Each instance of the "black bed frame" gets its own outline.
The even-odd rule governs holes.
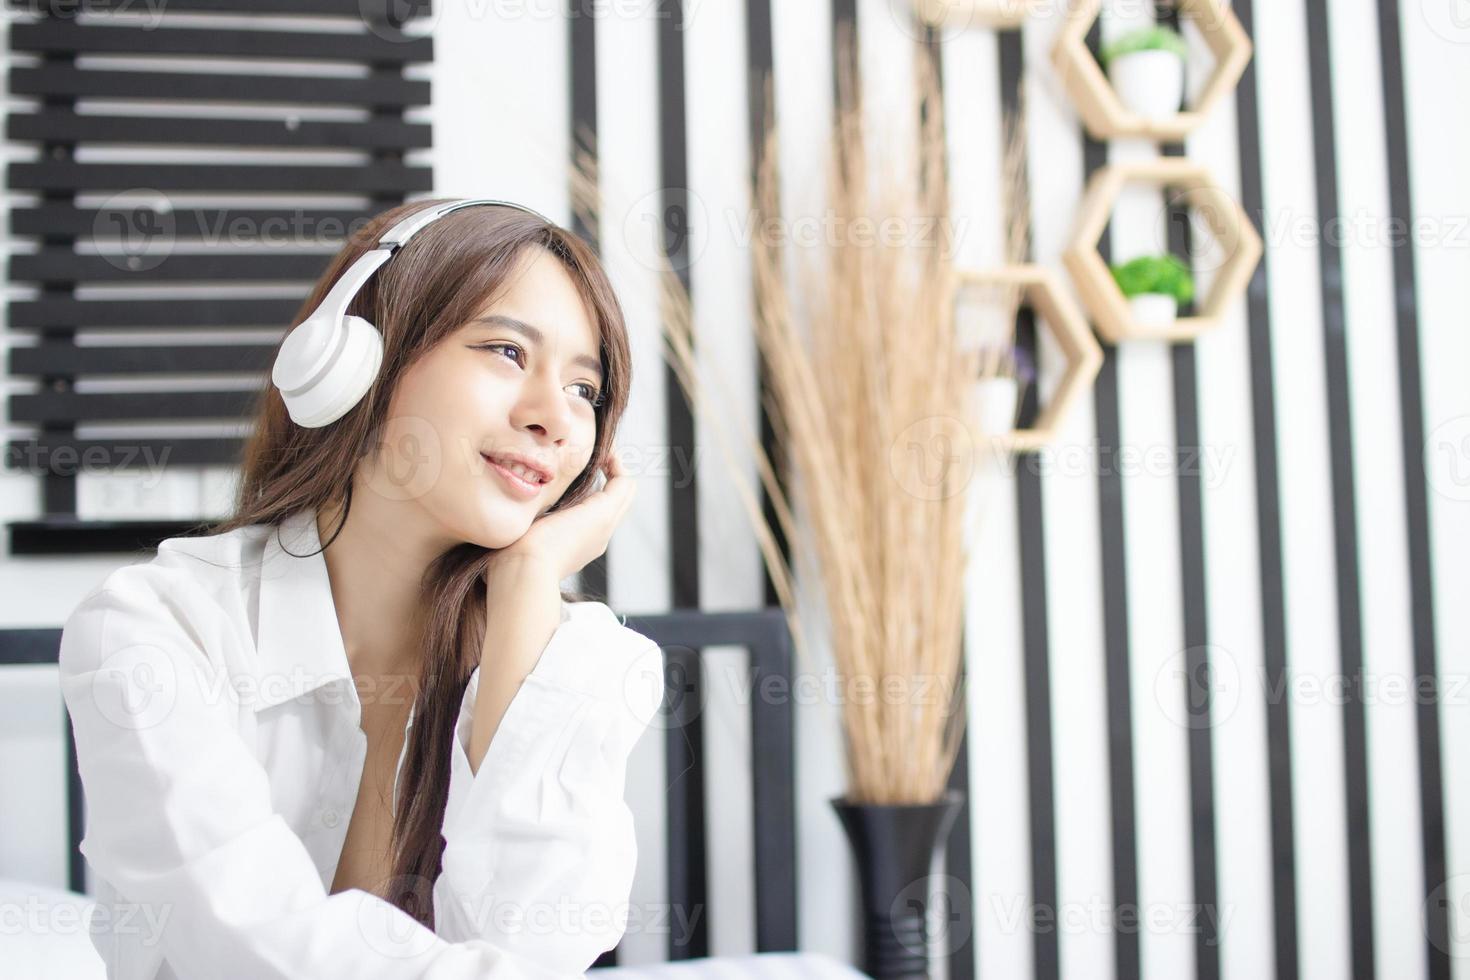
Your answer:
[[[670,928],[667,955],[672,961],[709,955],[708,922],[712,911],[708,893],[703,720],[703,648],[733,645],[747,649],[751,684],[752,780],[756,951],[794,951],[797,947],[797,907],[793,705],[791,697],[762,698],[759,694],[772,677],[782,680],[778,690],[790,691],[792,667],[790,636],[783,612],[775,608],[746,612],[675,611],[662,614],[627,616],[627,625],[660,643],[665,665],[666,764],[668,903],[681,913],[668,921],[690,924],[687,934]],[[70,720],[64,724],[67,747],[68,888],[85,894],[85,860],[77,848],[84,831],[84,800]],[[0,629],[0,666],[56,663],[61,631],[57,629]],[[603,955],[593,967],[617,965],[616,948]]]

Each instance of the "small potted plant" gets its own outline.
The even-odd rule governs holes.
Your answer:
[[[1184,68],[1187,52],[1185,41],[1178,32],[1165,27],[1150,26],[1128,32],[1103,47],[1100,54],[1118,98],[1128,110],[1147,119],[1158,120],[1168,119],[1179,112],[1184,96]]]
[[[1146,255],[1112,267],[1112,274],[1120,289],[1129,302],[1135,323],[1141,326],[1156,328],[1168,328],[1177,318],[1179,306],[1190,301],[1194,294],[1194,282],[1189,268],[1179,259],[1171,255],[1150,256]]]
[[[982,346],[976,353],[977,368],[975,384],[975,401],[979,425],[982,430],[993,435],[1003,435],[1012,431],[1015,426],[1022,393],[1035,376],[1033,363],[1029,355],[1024,349],[1012,345]]]

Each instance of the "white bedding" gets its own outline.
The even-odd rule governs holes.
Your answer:
[[[805,952],[790,952],[711,957],[647,966],[624,966],[595,969],[586,975],[593,980],[757,980],[866,980],[866,976],[849,965],[825,954]]]
[[[105,980],[105,969],[90,940],[87,929],[87,916],[93,900],[66,890],[0,878],[0,970],[5,976],[36,980]],[[625,966],[595,969],[587,975],[595,980],[801,980],[864,980],[865,975],[833,957],[816,953],[767,953],[738,956],[722,956],[645,966]]]
[[[30,883],[0,879],[0,954],[3,958],[2,972],[7,976],[40,980],[105,980],[105,969],[88,936],[87,916],[93,903],[91,899],[68,891]]]

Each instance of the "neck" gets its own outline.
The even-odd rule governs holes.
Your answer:
[[[355,677],[409,674],[417,677],[422,655],[418,647],[422,617],[420,586],[425,569],[444,549],[444,541],[423,525],[426,515],[409,501],[392,501],[372,493],[354,493],[351,508],[339,531],[343,504],[340,500],[319,509],[316,518],[319,538],[324,544],[331,539],[324,552],[336,612],[349,664]]]

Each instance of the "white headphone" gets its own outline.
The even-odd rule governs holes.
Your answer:
[[[383,357],[383,337],[375,325],[363,318],[345,312],[366,281],[421,229],[449,213],[469,206],[502,205],[524,211],[555,225],[541,213],[509,201],[486,199],[463,199],[421,209],[393,225],[371,250],[359,257],[339,278],[318,307],[287,336],[278,353],[270,376],[295,423],[306,428],[322,427],[342,417],[362,398],[376,377]]]

